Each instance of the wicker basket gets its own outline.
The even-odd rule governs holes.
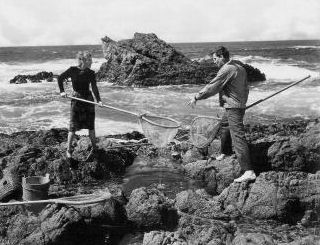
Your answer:
[[[2,201],[2,200],[21,188],[21,184],[18,177],[13,174],[9,172],[4,172],[3,178],[0,181],[0,201]]]

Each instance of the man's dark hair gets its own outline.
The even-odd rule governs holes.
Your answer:
[[[224,59],[229,59],[229,53],[228,49],[223,46],[220,46],[217,48],[212,52],[211,53],[210,55],[216,54],[216,56],[226,58]]]

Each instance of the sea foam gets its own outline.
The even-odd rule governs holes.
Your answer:
[[[58,75],[59,74],[71,66],[76,66],[78,62],[74,59],[59,59],[43,62],[7,62],[0,62],[0,84],[1,88],[4,83],[9,83],[9,81],[17,75],[34,75],[39,72],[44,71],[51,72]],[[100,58],[94,58],[91,69],[95,71],[98,71],[100,67],[105,60],[106,59]]]
[[[320,73],[306,68],[301,65],[294,63],[291,59],[289,60],[274,59],[265,57],[257,56],[235,56],[234,58],[251,65],[256,68],[257,68],[266,75],[267,80],[271,79],[274,80],[280,80],[284,82],[289,82],[293,80],[298,80],[309,75],[314,78],[320,78]]]
[[[320,49],[320,46],[316,46],[312,45],[310,46],[304,45],[306,46],[300,45],[296,46],[293,46],[289,48],[298,49]]]

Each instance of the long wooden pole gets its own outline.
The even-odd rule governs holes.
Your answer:
[[[106,193],[100,196],[87,195],[83,195],[53,199],[41,200],[21,201],[12,202],[4,203],[0,203],[0,206],[9,206],[18,205],[39,204],[44,204],[49,203],[75,205],[81,205],[92,204],[104,201],[111,198],[112,197],[111,193]],[[90,196],[92,196],[93,197],[89,199]]]
[[[101,104],[91,101],[75,97],[71,96],[68,95],[67,98],[68,98],[84,102],[96,105],[110,109],[126,113],[130,114],[134,116],[138,117],[140,116],[136,113],[122,109],[107,105]]]
[[[309,74],[308,76],[298,81],[293,83],[286,87],[274,93],[269,96],[268,96],[265,98],[257,101],[253,103],[246,107],[246,109],[248,109],[264,101],[265,101],[270,98],[290,88],[291,87],[292,87],[311,77]]]

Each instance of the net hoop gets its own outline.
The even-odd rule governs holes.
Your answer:
[[[156,146],[161,147],[170,142],[174,138],[178,131],[178,128],[181,126],[179,122],[175,120],[170,118],[144,114],[139,114],[129,111],[111,106],[107,105],[100,104],[95,102],[82,99],[71,96],[67,96],[68,98],[77,100],[92,104],[98,105],[102,107],[122,112],[138,117],[141,128],[146,137]]]
[[[152,125],[164,128],[173,129],[179,128],[182,125],[179,122],[171,118],[165,117],[156,116],[152,115],[146,115],[146,114],[141,116],[141,120],[143,120],[147,122]],[[174,123],[175,124],[177,125],[172,126],[174,125],[165,125],[157,123],[147,118],[148,117],[150,117],[160,119],[167,120]]]
[[[206,116],[199,116],[195,117],[192,121],[191,125],[197,120],[201,118],[209,119],[218,120],[220,121],[222,119],[220,117]]]
[[[190,140],[193,145],[198,148],[204,148],[208,146],[214,139],[219,131],[221,119],[222,118],[210,116],[198,116],[193,119],[191,123],[190,134]],[[208,120],[212,120],[212,123],[208,122],[204,123],[200,121],[203,119]],[[196,122],[200,122],[200,124],[198,123]]]
[[[141,127],[144,134],[148,140],[150,142],[155,146],[159,147],[160,148],[164,147],[173,140],[177,133],[180,126],[180,123],[175,120],[170,118],[151,115],[144,114],[140,116],[139,117],[139,122]]]

